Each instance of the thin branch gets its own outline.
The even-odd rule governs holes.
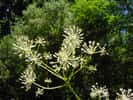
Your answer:
[[[47,65],[47,64],[45,64],[43,62],[44,66],[42,65],[41,64],[39,66],[43,68],[49,72],[53,75],[61,79],[64,81],[64,78],[60,75],[53,71],[54,70]],[[45,67],[44,66],[45,66]]]
[[[82,100],[80,98],[74,90],[70,84],[68,86],[69,89],[74,95],[77,100]]]
[[[39,84],[35,82],[33,84],[36,86],[46,90],[52,90],[62,88],[66,86],[65,84],[63,85],[61,85],[53,87],[46,87]]]
[[[82,67],[79,68],[79,69],[74,72],[71,73],[69,77],[69,80],[71,80],[73,76],[74,76],[84,68]]]

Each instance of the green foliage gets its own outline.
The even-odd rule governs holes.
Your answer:
[[[12,36],[13,35],[10,35],[6,36],[2,39],[0,41],[0,56],[1,54],[0,59],[1,65],[1,69],[5,69],[5,71],[1,71],[5,73],[8,69],[8,73],[10,73],[9,78],[13,78],[11,77],[17,78],[20,73],[24,68],[25,62],[24,64],[23,59],[19,59],[18,55],[15,53],[14,52],[13,46],[12,43],[14,43],[15,40],[14,39]]]
[[[3,43],[2,40],[0,41],[0,55],[2,55],[0,56],[0,79],[7,79],[9,77],[9,71],[6,65],[3,63],[3,60],[6,60],[7,56],[8,56],[7,52],[8,52],[7,47],[6,47],[7,46],[7,43]],[[6,46],[5,45],[6,45]]]
[[[9,71],[6,67],[2,62],[1,60],[0,63],[0,81],[1,79],[4,80],[8,78],[9,78],[10,73],[9,72]]]
[[[75,0],[75,2],[72,6],[71,9],[74,14],[74,18],[76,24],[80,25],[86,33],[86,37],[89,37],[91,39],[98,39],[94,36],[98,36],[100,37],[104,36],[107,33],[109,33],[112,27],[116,22],[118,18],[118,16],[116,16],[112,13],[111,12],[113,7],[116,8],[116,3],[114,2],[110,2],[107,0],[81,0],[83,1],[79,0]]]
[[[49,41],[48,45],[48,49],[53,50],[54,47],[54,50],[57,50],[57,47],[61,44],[62,38],[63,29],[67,24],[71,23],[71,14],[68,10],[69,6],[69,3],[67,1],[63,0],[57,0],[53,1],[45,1],[41,6],[36,3],[34,3],[28,6],[26,10],[23,11],[23,18],[21,20],[17,21],[16,25],[13,28],[12,34],[25,34],[29,36],[30,38],[34,38],[38,36],[46,37],[44,38]]]
[[[2,100],[5,99],[12,99],[10,98],[18,99],[22,94],[22,92],[24,96],[24,91],[23,93],[22,89],[18,88],[18,83],[16,81],[18,78],[20,73],[23,71],[25,64],[23,61],[23,59],[19,59],[18,55],[15,53],[14,52],[12,43],[14,42],[14,38],[13,40],[12,35],[7,35],[9,36],[6,36],[0,40],[0,90],[1,94],[0,95]]]
[[[54,1],[44,2],[44,3],[41,7],[36,4],[36,3],[29,5],[27,9],[24,11],[23,12],[23,23],[20,23],[24,26],[20,27],[22,26],[19,27],[19,30],[20,28],[19,33],[22,33],[27,34],[33,37],[37,35],[53,36],[57,36],[60,35],[64,26],[65,22],[64,22],[67,17],[67,11],[68,3],[63,0],[57,0],[59,1]],[[17,24],[16,25],[16,26],[20,24],[19,23]],[[21,29],[22,27],[22,31]]]

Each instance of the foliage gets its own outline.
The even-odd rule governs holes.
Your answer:
[[[111,29],[115,24],[118,21],[116,20],[120,17],[113,15],[115,14],[111,13],[113,7],[114,10],[116,8],[116,4],[115,2],[111,2],[107,0],[81,0],[83,1],[79,0],[75,0],[75,2],[72,6],[71,9],[74,14],[75,20],[74,18],[75,23],[82,27],[86,34],[85,33],[87,40],[88,38],[91,39],[98,39],[96,38],[97,36],[101,37],[105,36],[105,34],[110,32],[113,29]]]
[[[71,12],[70,14],[68,10],[69,6],[69,3],[67,1],[63,0],[56,0],[54,1],[47,1],[43,3],[41,4],[43,5],[38,5],[38,3],[34,3],[28,6],[26,10],[23,11],[23,20],[22,18],[19,22],[18,20],[16,24],[13,28],[13,29],[12,33],[17,34],[25,34],[30,36],[30,38],[34,38],[38,36],[46,37],[44,38],[49,41],[48,45],[48,49],[56,50],[56,49],[62,40],[63,27],[64,27],[72,21],[68,19],[71,19]]]
[[[131,45],[132,45],[132,41],[130,39],[132,35],[132,32],[130,28],[131,28],[130,24],[132,23],[132,14],[131,7],[132,3],[127,1],[128,2],[116,1],[118,9],[114,12],[115,14],[116,15],[120,17],[118,21],[118,23],[116,27],[114,29],[116,30],[114,30],[107,35],[106,40],[108,41],[110,54],[112,58],[114,64],[111,66],[115,66],[115,68],[112,68],[112,77],[114,77],[113,80],[117,82],[116,83],[112,83],[113,86],[120,87],[120,85],[121,85],[128,88],[132,86],[129,85],[132,84],[132,67],[131,67],[133,62],[132,57],[133,56],[132,51],[133,49]],[[117,72],[119,73],[116,73]],[[122,77],[119,77],[120,76]]]
[[[24,70],[24,66],[25,64],[23,59],[19,59],[18,55],[15,54],[13,48],[12,44],[14,41],[13,37],[11,36],[13,35],[10,35],[6,36],[0,40],[0,97],[1,97],[0,99],[4,100],[14,98],[14,99],[18,99],[18,98],[20,99],[22,94],[25,95],[23,91],[19,87],[19,85],[17,81],[16,81],[18,78],[20,73]]]
[[[1,62],[3,61],[0,61],[0,79],[4,79],[3,80],[8,78],[9,76],[9,72],[5,65]]]
[[[54,36],[59,35],[62,31],[63,27],[65,23],[66,22],[64,22],[67,17],[67,9],[68,3],[65,2],[65,0],[57,0],[59,1],[54,1],[44,2],[44,3],[41,7],[39,6],[35,3],[28,6],[27,10],[23,11],[23,22],[21,23],[16,24],[16,26],[18,25],[22,25],[19,27],[18,26],[16,30],[19,28],[20,30],[19,29],[19,33],[22,33],[31,35],[33,37],[37,35],[40,35],[51,36],[52,33]],[[15,31],[17,32],[18,32],[18,31]]]

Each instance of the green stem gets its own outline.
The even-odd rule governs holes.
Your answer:
[[[37,52],[39,52],[40,44],[38,44],[37,48]]]
[[[54,71],[55,70],[43,62],[42,63],[42,64],[55,73],[58,74],[58,73]],[[60,74],[60,76],[61,76],[61,75]]]
[[[98,100],[101,100],[101,97],[99,95]]]
[[[67,78],[66,77],[65,70],[62,70],[63,77]],[[63,65],[62,68],[64,67]]]
[[[71,92],[72,92],[76,99],[77,100],[82,100],[80,98],[74,90],[70,84],[68,84],[68,87]]]
[[[61,85],[53,87],[46,87],[34,82],[33,84],[36,86],[46,90],[52,90],[61,88],[65,86],[65,84],[63,85]]]
[[[48,68],[50,67],[46,64],[43,64],[47,67],[44,67],[44,66],[40,64],[39,66],[43,68],[49,72],[53,75],[63,80],[64,82],[64,78],[60,75],[53,71],[52,70],[54,69]]]
[[[80,67],[79,69],[74,72],[71,73],[69,77],[69,80],[71,80],[73,76],[74,76],[84,68]]]

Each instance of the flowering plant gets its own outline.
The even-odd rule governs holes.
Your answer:
[[[44,90],[51,90],[66,87],[71,91],[77,100],[81,100],[80,96],[77,94],[72,86],[71,82],[75,77],[81,70],[86,69],[89,71],[94,71],[96,70],[96,66],[94,65],[88,65],[88,60],[87,62],[88,57],[90,57],[90,59],[93,54],[99,54],[102,56],[106,54],[107,54],[106,48],[99,45],[101,44],[94,42],[96,41],[89,41],[89,42],[88,46],[87,43],[84,43],[83,38],[82,30],[75,26],[71,26],[69,27],[64,29],[64,39],[60,48],[59,51],[54,53],[55,54],[51,54],[48,52],[43,52],[45,53],[39,52],[39,48],[45,46],[47,42],[43,38],[39,37],[38,36],[35,40],[31,40],[26,36],[22,36],[16,37],[16,42],[14,45],[15,50],[17,51],[20,56],[21,57],[25,57],[25,60],[28,64],[28,66],[25,71],[21,74],[20,79],[21,83],[23,84],[27,91],[31,88],[32,85],[34,85],[38,87],[36,92],[36,96],[41,95],[43,94]],[[51,87],[52,79],[49,77],[44,79],[44,84],[42,85],[37,82],[37,73],[35,73],[36,67],[40,67],[52,74],[54,76],[58,78],[63,81],[63,84],[56,86]],[[80,52],[81,50],[81,53],[77,54],[77,48]]]

